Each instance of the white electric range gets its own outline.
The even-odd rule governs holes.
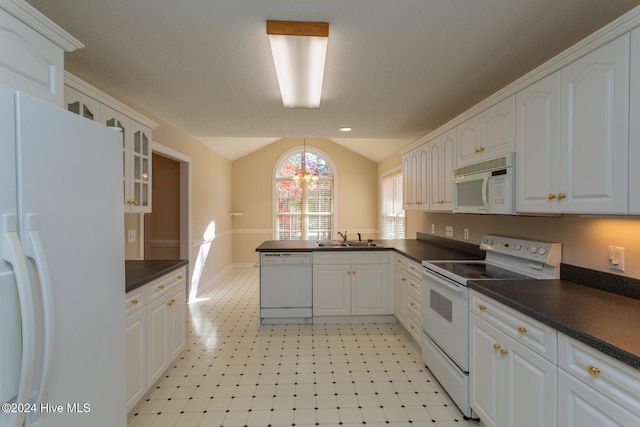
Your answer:
[[[536,279],[553,279],[559,277],[561,254],[561,244],[490,235],[484,235],[479,249],[486,251],[486,260],[423,261],[422,300],[422,326],[423,330],[422,351],[423,361],[445,389],[467,418],[473,417],[469,402],[469,314],[467,281],[472,280],[496,279],[505,280]]]

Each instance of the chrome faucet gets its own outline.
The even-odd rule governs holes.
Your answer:
[[[346,243],[347,239],[347,231],[345,231],[344,234],[340,232],[336,233],[341,236],[344,242],[345,241]]]

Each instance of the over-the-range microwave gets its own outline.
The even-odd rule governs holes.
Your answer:
[[[504,156],[465,166],[454,170],[454,213],[491,214],[512,214],[514,210],[515,187],[514,182],[514,161],[515,153],[510,153]]]

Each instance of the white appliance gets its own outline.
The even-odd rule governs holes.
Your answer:
[[[260,311],[261,323],[310,323],[312,319],[312,252],[262,252],[260,260]]]
[[[81,426],[126,427],[126,384],[124,295],[125,291],[122,190],[122,137],[118,132],[22,93],[0,85],[0,405],[0,427],[69,427]]]
[[[473,417],[469,400],[469,313],[467,280],[498,279],[516,280],[521,279],[549,279],[558,278],[561,256],[561,244],[535,241],[490,235],[485,235],[479,248],[487,252],[485,260],[453,261],[423,261],[422,302],[422,326],[423,330],[422,351],[423,361],[445,389],[466,417]]]
[[[459,168],[454,170],[454,212],[459,213],[492,214],[512,214],[514,210],[515,187],[514,182],[515,176],[513,168],[515,153],[509,153],[508,155]]]

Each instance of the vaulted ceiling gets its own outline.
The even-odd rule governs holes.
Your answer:
[[[158,116],[210,145],[215,151],[232,160],[283,137],[326,137],[377,162],[422,136],[640,3],[636,0],[182,0],[111,0],[89,1],[67,0],[26,0],[85,44],[85,48],[66,55],[66,68],[74,74],[123,95]],[[265,28],[267,19],[327,22],[331,25],[321,108],[311,110],[283,109]],[[354,130],[347,134],[338,131],[340,126],[350,126]]]

